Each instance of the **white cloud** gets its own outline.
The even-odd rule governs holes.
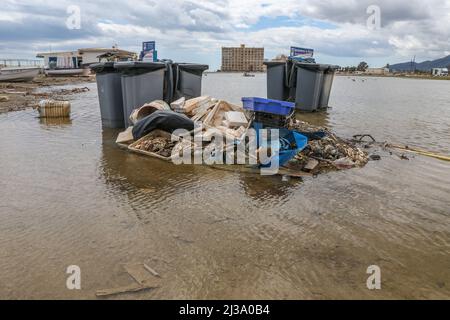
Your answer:
[[[138,50],[141,41],[154,39],[162,53],[176,52],[194,58],[204,52],[216,56],[221,46],[241,44],[265,46],[267,57],[287,51],[290,45],[302,45],[315,48],[317,52],[336,61],[363,58],[375,61],[396,62],[417,55],[418,59],[437,58],[450,52],[450,0],[399,0],[395,1],[381,0],[342,0],[338,1],[316,0],[199,0],[95,1],[79,0],[76,4],[81,7],[82,19],[82,30],[72,31],[65,28],[66,8],[74,2],[66,0],[37,2],[29,0],[18,1],[3,0],[0,16],[0,57],[13,52],[29,56],[35,55],[31,50],[48,48],[50,44],[53,49],[69,49],[70,45],[89,46],[110,46],[116,43],[125,48]],[[371,31],[366,27],[367,14],[365,9],[374,2],[380,6],[382,30]]]

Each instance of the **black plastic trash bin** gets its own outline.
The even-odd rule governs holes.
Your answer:
[[[174,81],[174,89],[173,100],[176,100],[182,97],[189,99],[197,97],[201,95],[202,79],[203,72],[208,69],[210,69],[208,65],[189,63],[174,63],[172,69],[173,67]]]
[[[289,60],[285,62],[265,62],[267,69],[267,98],[272,99],[295,102],[297,109],[304,111],[314,111],[321,108],[327,108],[328,104],[335,71],[338,66],[333,66],[308,62],[304,62]]]
[[[314,111],[320,108],[320,100],[323,83],[324,72],[329,66],[319,64],[296,62],[294,60],[290,77],[290,96],[293,97],[296,104],[296,108],[302,111]]]
[[[288,96],[288,89],[286,85],[286,63],[277,61],[263,62],[267,67],[267,98],[277,100],[287,100]]]
[[[118,62],[113,65],[121,72],[122,93],[123,99],[124,121],[126,128],[131,124],[129,117],[133,110],[140,107],[146,103],[156,100],[164,100],[164,94],[165,72],[168,66],[163,62],[149,62],[132,61],[128,62]]]
[[[334,78],[335,73],[338,68],[338,66],[330,65],[325,69],[323,76],[323,82],[319,103],[319,108],[326,108],[329,106],[329,102],[331,90]]]
[[[91,65],[90,67],[96,74],[96,78],[102,125],[103,126],[109,128],[120,128],[124,127],[124,119],[123,102],[121,82],[121,75],[114,66],[114,62],[105,62]]]

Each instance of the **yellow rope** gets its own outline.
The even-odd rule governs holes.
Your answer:
[[[435,158],[441,160],[446,161],[450,161],[450,156],[440,154],[424,150],[421,150],[416,148],[412,148],[407,146],[403,146],[391,144],[387,144],[387,147],[390,147],[402,150],[409,152],[415,153],[426,156]]]

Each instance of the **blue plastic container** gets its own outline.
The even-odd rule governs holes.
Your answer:
[[[279,138],[289,143],[290,147],[284,149],[280,140],[280,149],[277,155],[274,155],[271,159],[270,163],[261,165],[261,167],[271,167],[273,162],[278,163],[279,168],[283,166],[305,148],[308,144],[308,138],[298,132],[286,129],[279,129]],[[262,129],[262,124],[257,123],[255,127],[257,131],[257,141],[258,147],[268,147],[271,141],[263,142],[261,138],[259,129]]]
[[[283,101],[253,97],[243,97],[242,100],[244,109],[257,112],[262,112],[286,116],[292,113],[295,107],[295,103]]]

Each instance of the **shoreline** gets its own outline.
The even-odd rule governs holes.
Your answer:
[[[68,93],[66,92],[59,92],[37,93],[36,90],[47,87],[55,86],[59,86],[71,84],[75,85],[80,84],[95,82],[95,77],[48,77],[41,75],[29,82],[0,82],[0,114],[10,112],[23,110],[27,108],[35,106],[41,99],[55,98]]]
[[[448,77],[436,77],[429,75],[386,75],[366,74],[360,74],[340,73],[342,74],[336,73],[335,76],[346,77],[361,77],[382,78],[391,78],[410,79],[414,79],[435,80],[450,80],[450,76]]]

